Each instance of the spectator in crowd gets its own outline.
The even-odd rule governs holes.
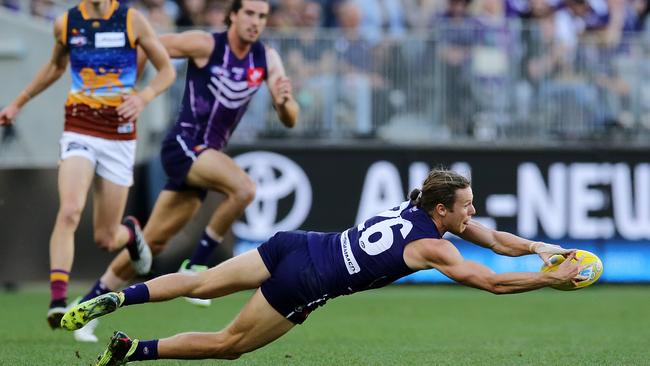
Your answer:
[[[334,121],[333,109],[327,106],[334,102],[335,74],[334,70],[335,60],[333,49],[333,42],[328,38],[319,37],[321,30],[320,25],[322,21],[322,6],[317,2],[310,1],[306,3],[303,9],[301,29],[297,37],[297,41],[288,43],[285,52],[287,56],[287,70],[294,85],[294,89],[297,100],[301,106],[301,120],[319,131],[332,128]]]
[[[372,101],[373,89],[383,87],[384,81],[383,77],[375,72],[373,49],[371,42],[361,36],[361,29],[362,9],[356,0],[347,0],[339,4],[337,11],[337,17],[341,32],[341,36],[335,41],[334,48],[336,53],[339,79],[336,83],[339,95],[344,98],[337,100],[336,119],[341,120],[344,126],[351,127],[358,135],[369,135],[372,131]],[[354,112],[349,112],[350,108]]]
[[[223,31],[226,27],[225,23],[226,13],[226,5],[223,1],[219,0],[210,0],[207,5],[205,16],[206,22],[211,31]]]
[[[31,0],[30,5],[30,11],[31,15],[42,18],[52,21],[55,19],[58,14],[58,10],[56,9],[52,0]]]
[[[206,25],[205,16],[206,0],[180,0],[180,14],[176,21],[176,26],[180,28],[202,27]]]
[[[269,18],[269,27],[271,27],[281,31],[291,31],[301,27],[303,19],[302,16],[306,4],[305,0],[279,0],[278,6],[273,8]]]
[[[434,0],[402,0],[402,3],[405,10],[405,16],[408,30],[418,34],[426,33],[429,29],[431,25],[431,21],[436,14],[439,14],[444,12],[447,5],[447,1]]]
[[[479,138],[488,140],[504,133],[504,129],[512,122],[512,112],[516,71],[516,67],[520,59],[521,51],[518,32],[520,27],[516,24],[509,24],[505,14],[505,6],[502,0],[481,0],[478,4],[478,10],[476,16],[476,28],[471,58],[472,96],[476,102],[476,109],[472,117],[470,128],[473,135]]]
[[[21,8],[21,2],[18,0],[0,0],[0,7],[2,7],[15,11],[19,11]]]
[[[463,126],[470,118],[469,112],[472,104],[470,92],[470,70],[471,50],[475,35],[473,31],[474,21],[469,12],[469,6],[472,0],[447,0],[447,7],[443,13],[438,15],[431,21],[433,34],[437,35],[438,45],[437,55],[440,60],[438,64],[441,69],[438,74],[442,79],[443,90],[440,91],[443,102],[441,114],[447,117],[446,122],[450,130],[465,130]]]
[[[400,0],[354,0],[355,5],[361,10],[360,17],[359,31],[361,38],[369,42],[372,46],[376,46],[386,38],[391,39],[398,39],[404,36],[406,32],[406,17],[403,11],[403,7]]]
[[[159,33],[166,32],[172,32],[175,28],[175,19],[178,17],[179,11],[178,5],[174,1],[168,0],[141,0],[134,3],[134,7],[141,11],[148,19],[155,30]]]

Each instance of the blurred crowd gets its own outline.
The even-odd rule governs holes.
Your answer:
[[[543,126],[547,131],[556,128],[566,135],[601,133],[610,128],[650,128],[650,89],[643,85],[645,79],[650,79],[650,66],[646,66],[649,0],[270,0],[272,10],[268,20],[269,34],[287,63],[311,133],[329,132],[345,125],[359,135],[371,135],[409,115],[408,121],[437,121],[449,133],[492,138],[513,128],[524,129],[529,125]],[[228,0],[127,0],[146,15],[159,32],[196,28],[223,30]],[[0,4],[17,11],[28,11],[35,16],[51,19],[74,3],[62,3],[51,0],[0,0]]]
[[[625,32],[643,30],[648,12],[648,0],[270,0],[272,9],[268,23],[269,27],[285,31],[314,26],[332,28],[345,26],[345,12],[358,11],[360,36],[372,42],[377,42],[386,37],[399,38],[410,32],[428,32],[440,22],[475,22],[496,24],[514,18],[544,22],[557,33],[557,37],[568,43],[575,42],[577,36],[585,32],[602,31],[606,41],[612,43],[620,39]],[[229,0],[125,0],[131,5],[143,11],[160,30],[169,31],[185,27],[222,28]],[[68,0],[0,0],[0,4],[9,9],[27,11],[35,16],[52,19],[67,7],[72,6],[77,2]]]

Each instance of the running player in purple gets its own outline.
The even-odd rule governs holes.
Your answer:
[[[180,272],[196,272],[207,269],[205,265],[214,248],[220,243],[232,224],[252,201],[255,195],[255,185],[246,173],[228,156],[222,151],[247,108],[248,104],[263,82],[267,82],[279,118],[289,129],[296,124],[300,108],[293,97],[291,84],[285,73],[282,61],[276,50],[261,43],[258,39],[265,27],[270,6],[266,0],[234,0],[226,21],[229,29],[223,33],[211,33],[196,31],[164,35],[159,37],[172,58],[189,58],[184,96],[177,121],[163,142],[161,154],[163,166],[168,176],[167,184],[158,197],[143,234],[154,254],[160,253],[172,237],[181,230],[199,209],[208,189],[225,194],[225,199],[214,212],[192,256],[182,264]],[[117,257],[83,300],[87,300],[104,293],[121,289],[135,274],[129,262],[128,254],[124,252]],[[198,305],[208,306],[211,300],[187,298]],[[84,330],[90,333],[87,337],[76,337],[92,339],[92,325]]]
[[[62,328],[76,329],[91,320],[127,305],[163,301],[182,296],[217,298],[245,289],[258,289],[236,317],[224,330],[214,333],[185,333],[162,339],[146,340],[131,339],[121,332],[116,332],[96,365],[113,365],[121,362],[157,359],[193,359],[206,358],[235,359],[275,340],[306,319],[310,312],[335,297],[384,286],[413,272],[434,268],[460,283],[498,294],[522,292],[579,279],[580,262],[564,261],[556,272],[514,272],[498,274],[478,263],[466,260],[451,242],[442,238],[443,233],[450,232],[502,255],[515,256],[538,253],[546,263],[552,254],[561,254],[575,259],[575,251],[564,249],[560,246],[527,240],[509,233],[487,229],[471,219],[475,213],[472,190],[466,178],[448,170],[431,170],[421,189],[412,191],[409,200],[340,233],[302,232],[279,232],[258,248],[242,254],[197,275],[178,273],[166,275],[128,288],[119,293],[109,293],[79,305],[67,313],[62,320]]]

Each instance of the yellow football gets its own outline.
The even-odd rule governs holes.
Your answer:
[[[579,274],[581,276],[587,278],[579,281],[575,286],[571,281],[558,285],[551,286],[556,289],[566,291],[576,290],[587,287],[596,282],[603,272],[603,265],[600,259],[593,253],[583,250],[576,250],[576,259],[571,260],[576,263],[578,259],[582,258],[582,263],[580,264],[584,267]],[[565,259],[565,257],[561,255],[554,255],[549,259],[552,265],[548,266],[545,263],[541,268],[542,272],[554,272]]]

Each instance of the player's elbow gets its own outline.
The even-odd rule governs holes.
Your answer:
[[[494,286],[493,285],[489,291],[493,294],[498,295],[502,295],[511,293],[508,288],[503,286],[497,285]]]
[[[163,89],[167,89],[173,83],[176,78],[177,75],[176,70],[170,62],[168,62],[165,67],[162,68],[159,72],[162,74],[165,81],[165,88]]]
[[[490,247],[493,252],[500,255],[513,257],[511,256],[516,256],[514,252],[510,248],[505,246],[498,243],[495,243]]]
[[[296,121],[294,118],[293,120],[289,120],[285,121],[284,122],[285,127],[290,128],[290,129],[295,127],[296,123]]]
[[[509,288],[501,283],[497,277],[495,273],[491,275],[484,278],[480,287],[484,290],[493,294],[500,295],[506,294],[510,293]]]
[[[290,128],[292,128],[296,126],[298,118],[297,119],[297,114],[293,115],[291,115],[287,116],[281,120],[285,127]]]

